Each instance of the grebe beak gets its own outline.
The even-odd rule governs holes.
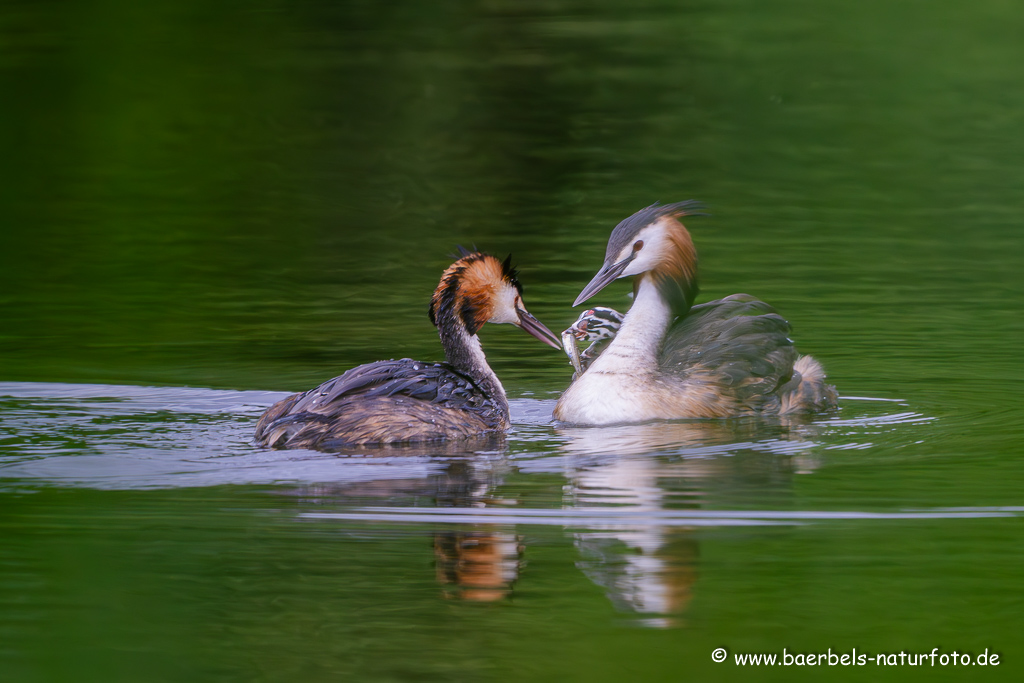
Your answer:
[[[586,286],[574,302],[572,306],[577,306],[589,299],[595,295],[614,280],[622,276],[623,272],[635,256],[631,255],[616,264],[610,265],[605,265]]]
[[[526,311],[517,307],[518,319],[518,326],[539,340],[544,342],[557,349],[562,350],[561,342],[559,338],[532,315]]]

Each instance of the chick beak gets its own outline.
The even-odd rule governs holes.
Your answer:
[[[632,255],[619,262],[611,265],[606,264],[601,269],[587,285],[576,299],[573,306],[577,306],[589,299],[595,295],[614,280],[622,276],[622,273],[633,259]]]
[[[526,311],[517,307],[518,321],[517,325],[539,340],[544,342],[557,349],[562,350],[562,346],[559,338],[532,315]]]

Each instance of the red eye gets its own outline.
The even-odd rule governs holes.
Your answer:
[[[633,247],[633,251],[634,253],[639,251],[639,250],[643,248],[644,244],[643,240],[638,240],[634,243]]]

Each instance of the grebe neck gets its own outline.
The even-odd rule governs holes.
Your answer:
[[[505,410],[507,414],[507,401],[504,388],[487,362],[479,338],[476,334],[470,334],[458,316],[438,321],[438,329],[447,362],[459,372],[469,377],[490,397],[506,406]]]
[[[668,299],[660,289],[656,280],[649,272],[639,276],[634,289],[634,301],[626,315],[618,332],[607,348],[593,363],[591,370],[610,372],[654,372],[657,368],[662,342],[669,326],[677,315]]]

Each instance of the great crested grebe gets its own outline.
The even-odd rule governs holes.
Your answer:
[[[698,205],[691,201],[661,206],[654,204],[623,220],[611,233],[603,266],[573,304],[585,302],[617,278],[634,276],[634,301],[610,342],[588,367],[577,367],[577,378],[560,397],[553,414],[558,421],[587,425],[601,425],[661,419],[721,417],[756,414],[787,414],[818,411],[836,406],[836,389],[825,383],[825,373],[820,363],[809,356],[799,356],[790,337],[791,326],[768,305],[744,293],[693,306],[697,291],[697,255],[690,235],[678,218],[691,213]]]
[[[437,327],[447,362],[435,363],[408,359],[381,361],[358,366],[314,389],[282,399],[265,412],[256,425],[255,441],[259,445],[288,448],[335,449],[348,446],[395,443],[413,443],[474,436],[506,430],[509,426],[509,406],[503,387],[485,359],[477,333],[485,322],[515,324],[538,339],[560,349],[557,337],[524,309],[521,288],[509,257],[503,262],[488,254],[462,250],[462,257],[445,271],[431,301],[429,311],[431,322]]]
[[[616,310],[605,307],[597,307],[584,311],[572,325],[562,332],[562,345],[574,368],[573,381],[582,375],[593,361],[606,347],[608,341],[616,335],[624,316]],[[589,344],[582,352],[578,351],[580,342]]]

